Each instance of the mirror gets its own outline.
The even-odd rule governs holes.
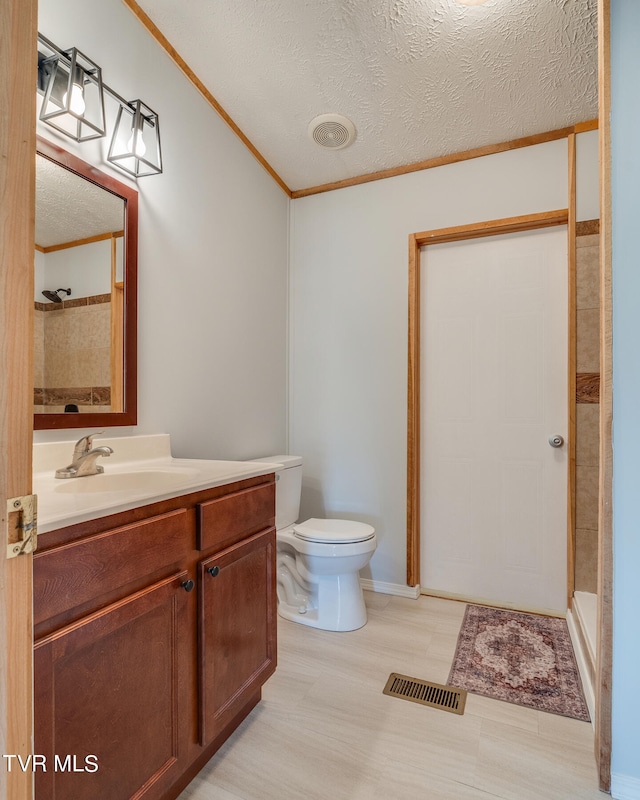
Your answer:
[[[37,137],[36,186],[34,333],[34,430],[44,429],[133,425],[137,422],[137,235],[138,201],[137,191],[44,139]]]

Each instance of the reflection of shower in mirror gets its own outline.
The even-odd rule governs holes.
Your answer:
[[[62,299],[59,295],[60,292],[65,292],[67,296],[71,295],[71,288],[65,289],[61,288],[55,291],[51,290],[43,290],[42,294],[49,300],[56,303],[63,303]]]
[[[79,427],[79,413],[84,424],[99,427],[110,425],[136,425],[137,238],[138,194],[135,189],[47,140],[38,138],[37,144],[33,290],[33,319],[34,429],[41,430]]]

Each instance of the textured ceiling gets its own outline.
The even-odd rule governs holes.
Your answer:
[[[139,4],[237,124],[291,189],[295,190],[568,126],[597,117],[597,0],[490,0],[481,6],[463,6],[452,0],[211,0],[137,0]],[[354,121],[358,136],[354,144],[341,151],[325,151],[307,138],[307,127],[313,116],[330,112],[340,113]]]
[[[124,229],[124,201],[111,193],[39,155],[36,162],[36,213],[35,242],[42,247],[47,247]]]

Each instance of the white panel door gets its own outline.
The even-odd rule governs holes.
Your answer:
[[[566,611],[567,571],[567,447],[552,448],[547,440],[553,433],[567,438],[568,383],[567,378],[567,230],[566,226],[423,247],[421,263],[421,584],[424,590],[451,593],[519,607]]]

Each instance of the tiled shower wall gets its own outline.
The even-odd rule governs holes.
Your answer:
[[[575,587],[576,591],[597,592],[598,536],[599,413],[599,381],[600,377],[599,340],[599,220],[577,223],[576,278],[577,342],[576,451],[576,526]]]
[[[67,300],[61,304],[45,303],[36,303],[34,318],[35,359],[34,390],[35,413],[62,413],[66,403],[76,403],[81,410],[96,412],[111,410],[110,401],[111,364],[110,353],[111,325],[111,311],[110,294]]]

